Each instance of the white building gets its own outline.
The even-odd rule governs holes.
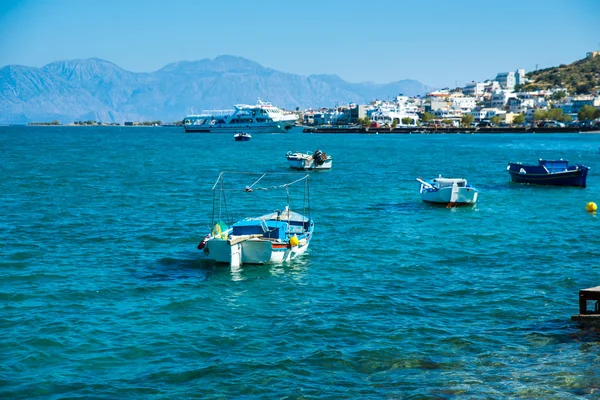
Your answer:
[[[408,102],[408,97],[399,99],[405,102],[397,103],[381,102],[368,113],[368,115],[371,121],[376,122],[382,125],[387,125],[391,126],[395,121],[397,126],[408,126],[402,123],[402,119],[409,118],[413,121],[409,125],[414,127],[419,119],[417,112],[419,108],[413,104]]]
[[[476,97],[481,96],[484,92],[485,88],[485,84],[481,82],[477,82],[473,81],[473,82],[469,83],[463,88],[462,92],[467,96],[472,96]]]
[[[493,108],[486,108],[476,107],[468,113],[473,115],[475,120],[480,121],[486,119],[488,119],[494,116],[506,112]]]
[[[507,105],[510,113],[517,113],[524,114],[530,108],[534,108],[535,104],[535,100],[531,98],[508,98]]]
[[[500,82],[495,81],[487,80],[484,83],[484,92],[487,93],[492,93],[494,92],[502,89],[499,83]]]
[[[453,108],[456,109],[460,109],[463,113],[466,112],[470,111],[471,109],[475,108],[476,104],[476,99],[475,97],[467,96],[462,96],[458,97],[451,97],[450,99],[453,104]]]
[[[525,70],[521,68],[515,71],[516,84],[523,84],[527,82],[527,78],[525,76]]]
[[[451,105],[452,104],[444,99],[431,99],[425,106],[425,107],[428,111],[433,113],[437,110],[442,109],[449,109]]]
[[[504,90],[493,92],[490,98],[489,107],[494,108],[503,109],[507,104],[509,98],[515,98],[517,97],[515,93],[510,91]]]
[[[510,89],[510,90],[514,89],[514,87],[516,83],[515,73],[513,72],[501,72],[503,73],[498,73],[495,79],[503,89]]]
[[[437,119],[456,119],[460,120],[463,115],[463,113],[460,109],[456,109],[450,108],[448,109],[440,109],[436,110],[433,114]]]

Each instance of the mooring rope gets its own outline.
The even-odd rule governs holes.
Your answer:
[[[284,184],[267,187],[261,187],[252,189],[250,186],[250,191],[255,190],[268,190],[282,188],[286,188],[287,191],[287,187],[302,181],[308,178],[308,175],[303,176],[305,177],[300,178],[293,182]],[[248,188],[247,186],[246,191]]]

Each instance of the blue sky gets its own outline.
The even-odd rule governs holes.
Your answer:
[[[405,79],[415,79],[432,86],[440,87],[462,85],[473,80],[492,78],[499,72],[524,68],[528,71],[572,62],[585,56],[586,51],[600,50],[600,0],[417,1],[384,0],[366,1],[310,0],[299,1],[273,0],[238,1],[230,0],[173,0],[169,1],[137,0],[4,0],[0,4],[0,66],[17,64],[38,67],[57,60],[97,57],[108,60],[129,71],[140,72],[154,71],[171,62],[212,58],[226,54],[244,57],[267,67],[294,74],[336,74],[347,81],[384,83]]]

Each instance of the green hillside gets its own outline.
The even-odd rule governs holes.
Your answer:
[[[565,87],[571,94],[583,94],[592,93],[600,89],[600,54],[592,58],[586,58],[567,65],[563,64],[557,67],[546,68],[527,73],[526,77],[532,81],[522,85],[521,90],[526,91],[541,89],[547,89],[557,87]]]

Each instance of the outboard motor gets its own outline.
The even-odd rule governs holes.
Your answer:
[[[326,158],[325,158],[323,153],[319,150],[316,150],[312,156],[312,157],[317,165],[322,165],[324,162]]]

